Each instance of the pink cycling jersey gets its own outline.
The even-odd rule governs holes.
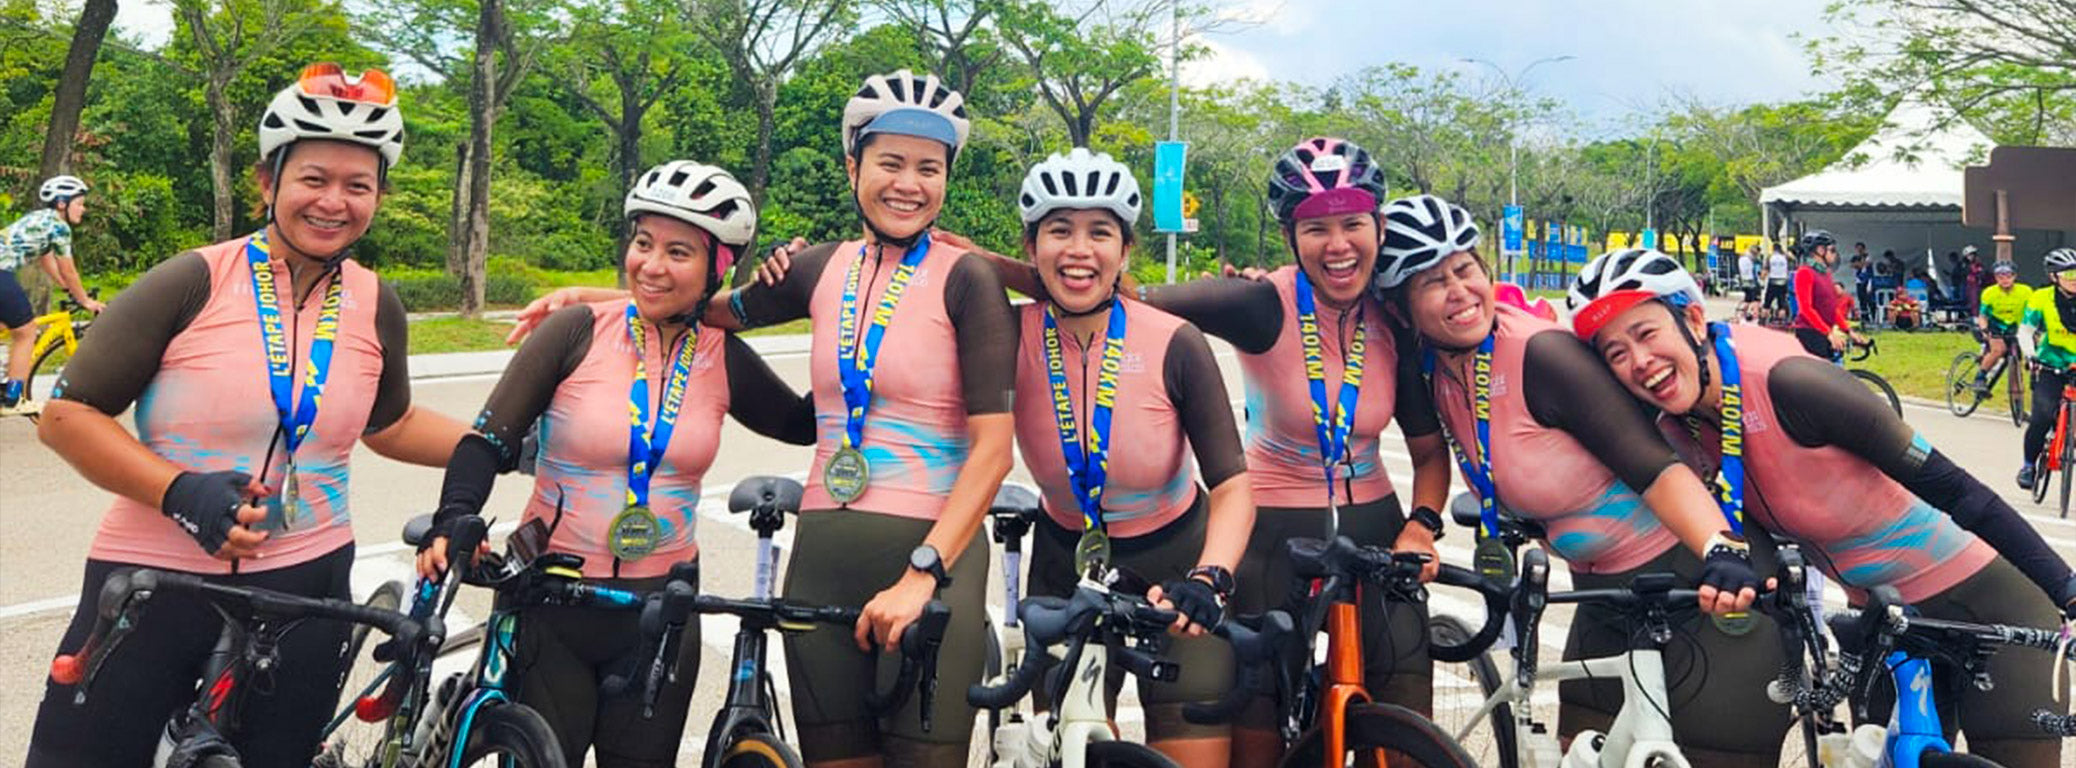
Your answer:
[[[135,401],[134,419],[139,440],[153,452],[185,470],[258,472],[274,443],[273,459],[262,482],[277,490],[283,485],[284,469],[277,431],[281,425],[273,402],[245,247],[245,237],[197,249],[209,276],[209,292],[198,313],[165,347],[156,373]],[[236,569],[245,572],[279,569],[307,562],[354,542],[348,507],[349,455],[369,424],[384,366],[384,350],[376,329],[379,284],[375,274],[350,260],[342,262],[336,275],[314,286],[303,308],[297,308],[286,262],[277,254],[271,262],[284,323],[290,327],[296,397],[303,388],[303,369],[329,280],[344,280],[339,329],[319,415],[295,456],[300,493],[297,513],[258,547],[258,557],[239,560]],[[213,558],[156,507],[119,496],[104,517],[89,556],[96,559],[207,574],[233,573],[234,564]]]
[[[1576,572],[1619,573],[1638,568],[1677,544],[1676,538],[1643,503],[1642,499],[1568,430],[1545,425],[1531,412],[1530,387],[1564,386],[1553,378],[1529,377],[1525,371],[1530,339],[1551,332],[1565,335],[1551,343],[1578,344],[1563,327],[1508,305],[1496,307],[1497,325],[1490,396],[1493,478],[1501,504],[1516,513],[1544,524],[1550,545]],[[1472,358],[1466,355],[1462,369],[1451,374],[1441,362],[1429,378],[1437,409],[1453,442],[1476,461],[1478,445],[1472,388],[1467,384]],[[1606,371],[1589,350],[1574,350],[1591,367]],[[1637,416],[1638,430],[1646,441],[1655,443],[1647,422]],[[1620,425],[1588,424],[1578,428],[1615,428]],[[1603,375],[1605,387],[1620,387],[1611,378]]]
[[[1770,531],[1792,539],[1813,550],[1812,562],[1853,590],[1886,583],[1897,588],[1906,602],[1915,602],[1940,593],[1972,576],[1996,557],[1996,552],[1948,515],[1912,495],[1901,484],[1861,457],[1838,446],[1808,446],[1796,441],[1782,425],[1768,381],[1775,367],[1783,361],[1808,356],[1793,336],[1752,326],[1731,326],[1745,398],[1746,513]],[[1684,419],[1660,418],[1660,431],[1703,476],[1713,476],[1721,461],[1721,441],[1719,428],[1704,422],[1697,438]]]
[[[1256,504],[1269,507],[1316,508],[1326,507],[1324,474],[1295,296],[1296,266],[1285,266],[1268,275],[1283,305],[1284,321],[1274,345],[1261,354],[1240,353],[1239,361],[1245,380],[1247,462]],[[1373,297],[1362,298],[1365,370],[1353,427],[1349,435],[1346,461],[1336,474],[1334,501],[1339,506],[1372,503],[1393,494],[1394,487],[1380,456],[1380,437],[1393,419],[1398,381],[1398,353],[1381,306]],[[1347,315],[1317,304],[1328,408],[1339,402],[1347,343],[1354,331],[1354,312]]]
[[[730,410],[729,380],[722,352],[727,335],[718,329],[701,327],[691,372],[673,436],[652,476],[648,506],[662,525],[661,543],[654,552],[636,561],[616,563],[606,541],[612,520],[626,507],[633,352],[626,322],[626,299],[590,305],[594,321],[588,351],[558,386],[540,422],[540,444],[534,488],[524,516],[552,522],[559,506],[564,517],[551,542],[552,549],[585,557],[584,576],[636,578],[664,575],[672,563],[697,557],[695,531],[703,477],[717,454],[723,418]],[[643,353],[651,419],[660,412],[663,392],[676,351],[652,325],[645,328]]]

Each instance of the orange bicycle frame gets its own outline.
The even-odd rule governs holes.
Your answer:
[[[2069,415],[2071,403],[2076,401],[2076,382],[2064,386],[2062,394],[2062,402],[2058,409],[2047,462],[2048,469],[2055,471],[2063,471],[2062,456],[2064,452],[2065,441],[2069,439]]]
[[[1323,695],[1320,700],[1318,727],[1322,728],[1325,768],[1340,768],[1346,749],[1346,712],[1354,705],[1372,701],[1364,683],[1363,649],[1358,605],[1363,586],[1357,584],[1355,591],[1357,602],[1336,600],[1327,609],[1326,624],[1328,647]],[[1375,749],[1361,765],[1387,766],[1388,762],[1383,749]]]

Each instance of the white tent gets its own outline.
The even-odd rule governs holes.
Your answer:
[[[1963,228],[1960,217],[1964,191],[1963,165],[1982,162],[1995,142],[1978,129],[1915,98],[1904,98],[1884,120],[1882,126],[1838,161],[1818,173],[1761,191],[1762,227],[1789,242],[1802,231],[1821,228],[1831,231],[1841,243],[1840,253],[1851,255],[1854,242],[1864,242],[1875,257],[1890,249],[1912,267],[1935,261],[1934,279],[1946,281],[1944,270],[1950,266],[1943,256],[1974,244],[1987,259],[1994,253],[1990,230]],[[2038,280],[2037,255],[2048,248],[2047,233],[2021,233],[2015,251],[2023,279]],[[1841,271],[1841,278],[1851,280],[1850,271]]]

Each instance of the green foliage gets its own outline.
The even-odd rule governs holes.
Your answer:
[[[458,279],[442,271],[411,269],[381,271],[382,277],[396,292],[407,310],[412,312],[447,311],[456,309],[460,302],[460,288]],[[499,270],[490,270],[485,283],[485,302],[490,305],[521,305],[534,297],[534,286],[523,275]]]

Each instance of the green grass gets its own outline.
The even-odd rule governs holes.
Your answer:
[[[454,318],[436,318],[409,323],[409,348],[413,354],[428,354],[494,350],[507,348],[503,340],[514,326],[509,321]]]
[[[800,319],[780,324],[756,329],[743,333],[742,336],[768,336],[798,334],[805,334],[810,332],[810,324],[807,318]]]
[[[1928,399],[1944,404],[1945,375],[1953,360],[1959,353],[1977,349],[1970,334],[1954,332],[1907,332],[1891,331],[1877,334],[1878,353],[1860,362],[1848,362],[1849,367],[1869,369],[1883,376],[1900,394]],[[1993,396],[1981,404],[1979,411],[1994,413],[2001,412],[2006,408],[2005,385],[2001,381]],[[2006,377],[2023,371],[2006,371]]]

